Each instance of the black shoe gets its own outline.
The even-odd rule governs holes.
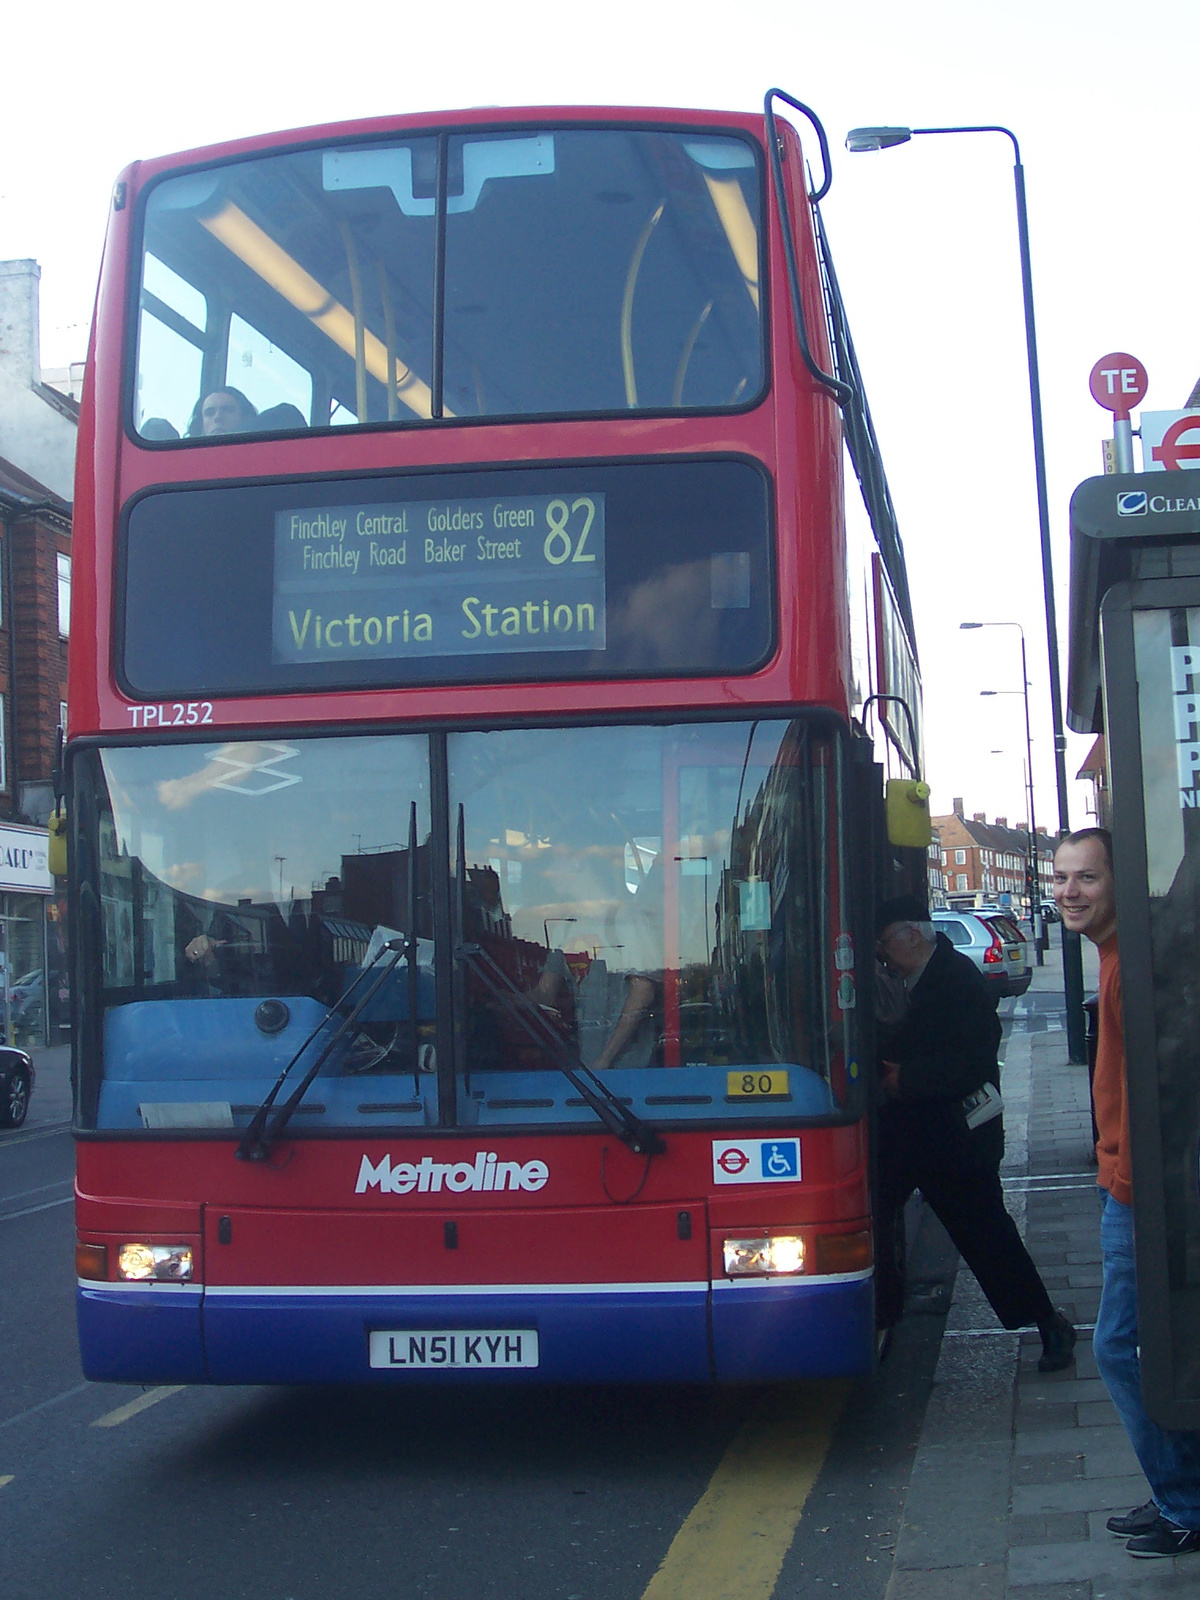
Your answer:
[[[1200,1554],[1200,1530],[1193,1530],[1180,1527],[1160,1515],[1151,1529],[1142,1535],[1130,1539],[1126,1545],[1127,1552],[1136,1557],[1173,1557],[1193,1553]]]
[[[1052,1320],[1039,1328],[1044,1350],[1037,1364],[1039,1372],[1048,1373],[1066,1369],[1074,1360],[1074,1349],[1077,1339],[1076,1329],[1061,1312],[1055,1312]]]
[[[1157,1522],[1160,1514],[1154,1500],[1150,1501],[1124,1515],[1115,1515],[1107,1519],[1106,1525],[1107,1531],[1124,1538],[1141,1535],[1151,1530]]]

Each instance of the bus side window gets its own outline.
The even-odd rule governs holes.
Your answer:
[[[208,320],[208,303],[203,293],[149,251],[145,257],[139,326],[138,379],[136,417],[138,430],[145,437],[155,439],[177,438],[182,434],[203,381],[205,332]]]

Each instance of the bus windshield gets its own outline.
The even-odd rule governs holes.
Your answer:
[[[297,1082],[372,980],[336,1008],[356,974],[401,934],[406,952],[324,1062],[295,1119],[300,1130],[446,1125],[498,1125],[591,1123],[595,1115],[559,1071],[565,1053],[595,1069],[644,1121],[852,1115],[857,1099],[853,959],[846,923],[841,740],[807,721],[537,729],[123,747],[78,754],[88,840],[80,846],[82,909],[104,954],[82,1052],[81,1123],[102,1129],[243,1128],[281,1070],[295,1056]],[[470,946],[566,1047],[539,1044],[460,952]]]
[[[738,136],[656,129],[545,128],[523,132],[446,134],[298,150],[167,177],[150,188],[144,207],[133,426],[143,440],[165,442],[394,422],[681,409],[712,411],[752,404],[762,393],[764,367],[761,325],[761,174],[756,145]]]

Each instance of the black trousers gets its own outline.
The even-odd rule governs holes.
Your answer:
[[[890,1327],[902,1316],[904,1297],[902,1255],[894,1247],[902,1226],[903,1206],[918,1188],[970,1268],[1001,1323],[1009,1329],[1043,1323],[1054,1313],[1046,1289],[1004,1204],[998,1169],[1005,1149],[1001,1116],[972,1131],[967,1129],[960,1102],[939,1100],[885,1105],[880,1111],[876,1208],[877,1259],[876,1264],[877,1317],[881,1326]]]

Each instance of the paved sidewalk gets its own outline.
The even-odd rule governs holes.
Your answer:
[[[1061,985],[1061,960],[1056,947],[1016,1008],[1003,1069],[1007,1153],[1002,1171],[1009,1204],[1053,1298],[1081,1329],[1075,1366],[1052,1376],[1036,1372],[1040,1343],[1036,1333],[1010,1334],[1001,1329],[968,1269],[960,1267],[900,1530],[887,1600],[1143,1600],[1200,1595],[1200,1557],[1136,1561],[1104,1527],[1107,1516],[1145,1502],[1150,1493],[1094,1365],[1090,1340],[1100,1293],[1099,1203],[1092,1152],[1087,1069],[1068,1065]]]

